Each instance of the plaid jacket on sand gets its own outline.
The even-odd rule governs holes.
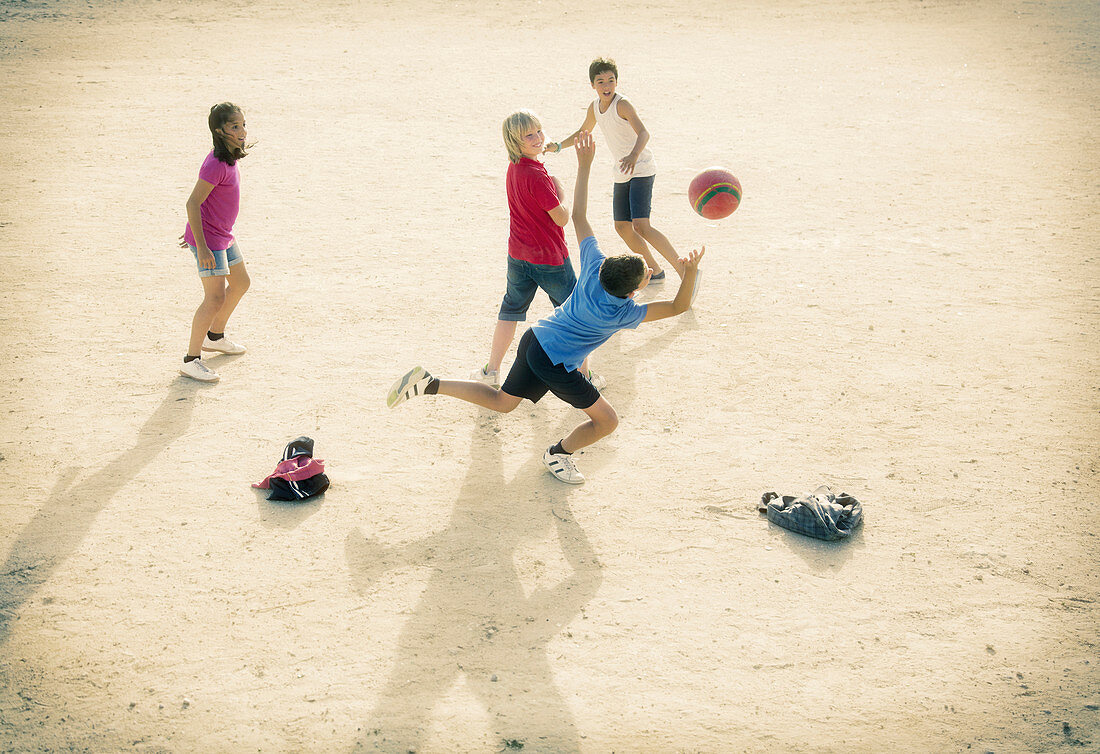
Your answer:
[[[847,538],[863,521],[862,503],[844,492],[835,495],[828,485],[821,485],[812,493],[801,497],[781,496],[774,492],[765,492],[757,509],[762,513],[766,513],[769,521],[792,531],[824,540],[837,540]]]

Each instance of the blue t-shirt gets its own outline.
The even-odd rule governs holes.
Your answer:
[[[631,298],[620,298],[612,295],[603,288],[599,280],[599,271],[604,257],[594,236],[589,236],[580,243],[580,256],[581,268],[575,288],[566,301],[549,315],[535,323],[531,328],[540,345],[554,364],[560,364],[570,371],[577,370],[587,356],[620,329],[637,327],[647,315],[647,305],[637,303]]]

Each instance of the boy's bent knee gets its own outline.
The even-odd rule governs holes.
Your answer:
[[[604,431],[605,435],[611,434],[619,426],[619,420],[616,414],[612,411],[609,417],[601,423],[601,427]]]
[[[619,423],[618,416],[614,409],[606,400],[601,398],[586,412],[596,429],[604,436],[608,435],[616,429]]]
[[[497,394],[497,410],[501,413],[510,413],[518,407],[522,401],[522,398],[506,393],[501,390]]]

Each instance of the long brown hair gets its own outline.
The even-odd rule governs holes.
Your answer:
[[[237,147],[229,147],[220,131],[233,116],[244,114],[241,108],[231,102],[222,102],[211,107],[208,119],[208,125],[212,135],[214,153],[216,158],[229,165],[234,165],[236,161],[246,156],[248,152],[245,148]],[[251,148],[253,144],[247,144],[246,148]]]

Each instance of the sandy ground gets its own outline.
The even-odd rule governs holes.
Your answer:
[[[3,751],[382,752],[1080,751],[1100,748],[1098,524],[1100,189],[1097,179],[1100,11],[1094,2],[714,2],[687,0],[618,4],[469,2],[339,3],[4,2],[0,3],[0,251],[4,257],[0,301],[0,747]],[[693,313],[619,334],[595,355],[622,425],[579,458],[589,482],[575,489],[549,478],[538,457],[579,415],[551,399],[500,417],[455,401],[426,399],[387,411],[383,397],[393,379],[414,364],[459,377],[483,362],[503,287],[507,226],[500,120],[516,107],[534,107],[553,139],[579,126],[588,99],[587,61],[601,53],[619,60],[620,86],[648,125],[659,166],[652,219],[681,250],[707,244],[704,285]],[[176,375],[200,289],[189,254],[176,248],[187,196],[209,144],[205,111],[225,98],[243,105],[256,148],[245,161],[238,235],[254,283],[229,328],[249,354],[211,359],[223,381],[204,387]],[[802,494],[825,482],[864,501],[866,525],[851,541],[832,545],[785,532],[755,512],[761,493]],[[333,479],[325,498],[300,505],[273,504],[248,486],[270,472],[287,440],[310,434]],[[685,195],[691,176],[712,163],[729,166],[745,186],[741,209],[719,223],[694,216]],[[595,168],[591,219],[606,250],[625,249],[611,228],[607,154]],[[576,160],[566,153],[547,161],[571,193]]]

